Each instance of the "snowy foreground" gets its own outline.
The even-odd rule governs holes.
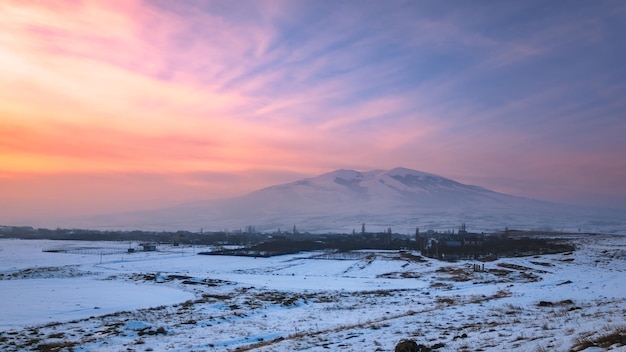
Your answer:
[[[159,252],[125,253],[128,243],[100,242],[61,242],[38,240],[0,240],[0,346],[3,351],[32,350],[112,351],[392,351],[400,339],[411,339],[441,351],[518,351],[625,350],[625,346],[589,347],[590,343],[614,332],[626,330],[626,236],[594,236],[573,239],[579,249],[572,253],[503,259],[485,263],[469,262],[446,263],[420,257],[417,252],[366,251],[344,254],[315,252],[269,258],[256,258],[195,255],[204,248],[159,246]],[[60,246],[74,248],[73,253],[48,253],[41,250]]]

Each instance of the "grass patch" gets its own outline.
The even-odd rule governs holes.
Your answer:
[[[537,306],[542,307],[548,307],[563,306],[567,306],[574,305],[574,302],[570,299],[565,299],[567,300],[562,300],[557,302],[545,301],[539,301],[541,302],[537,303]]]
[[[53,352],[71,350],[78,344],[77,342],[63,341],[65,342],[61,342],[47,343],[41,344],[35,347],[34,351]]]
[[[573,348],[569,351],[575,352],[584,350],[590,347],[598,347],[605,348],[626,346],[626,326],[621,326],[617,327],[607,328],[607,331],[598,335],[591,335],[588,333],[583,334],[576,339]]]

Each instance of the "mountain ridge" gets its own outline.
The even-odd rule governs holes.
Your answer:
[[[311,197],[318,197],[325,192],[344,192],[343,197],[350,201],[350,195],[355,197],[351,200],[378,203],[392,198],[403,199],[409,202],[414,206],[427,206],[434,203],[441,205],[453,206],[465,203],[470,204],[476,204],[480,198],[503,201],[507,199],[515,199],[533,201],[527,198],[517,197],[500,193],[478,186],[464,184],[435,174],[404,168],[395,168],[390,170],[357,171],[353,170],[341,169],[293,182],[267,187],[242,196],[246,197],[272,193],[274,197],[285,198],[284,192],[290,192],[292,196],[303,196],[309,190],[318,194],[307,194]],[[281,196],[275,193],[284,193]]]

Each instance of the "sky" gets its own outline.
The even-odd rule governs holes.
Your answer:
[[[33,222],[40,218],[157,208],[187,201],[237,196],[257,189],[339,169],[369,170],[408,167],[514,195],[567,203],[626,208],[626,3],[621,1],[237,1],[153,1],[7,0],[0,2],[0,223]]]

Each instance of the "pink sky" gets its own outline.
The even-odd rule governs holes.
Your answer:
[[[511,194],[554,201],[626,207],[626,104],[623,97],[626,86],[624,33],[626,10],[622,3],[572,3],[566,8],[541,8],[543,2],[519,4],[475,4],[426,6],[400,1],[390,3],[258,1],[229,2],[197,1],[3,1],[0,5],[0,208],[0,223],[35,222],[40,218],[160,207],[186,201],[240,195],[259,188],[341,168],[363,170],[408,167]]]

